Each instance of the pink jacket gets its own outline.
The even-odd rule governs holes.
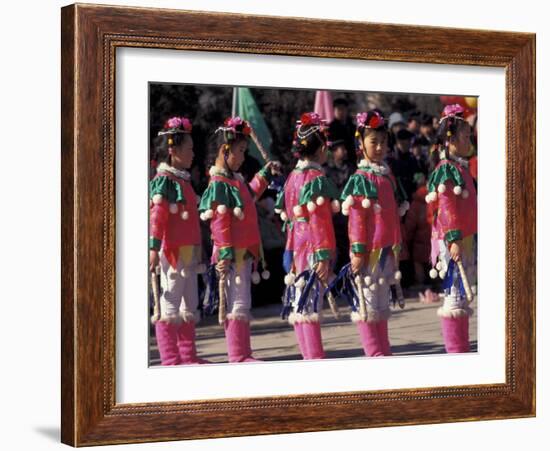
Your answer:
[[[443,159],[438,165],[430,176],[428,183],[429,194],[425,197],[428,202],[436,202],[435,216],[432,228],[432,239],[443,239],[448,243],[465,238],[477,233],[477,192],[466,161],[462,164],[451,159]]]
[[[255,258],[259,258],[261,242],[255,200],[260,197],[267,187],[269,175],[268,170],[264,168],[257,173],[248,185],[239,173],[223,173],[212,166],[210,173],[210,179],[208,187],[201,197],[199,209],[203,220],[211,219],[210,227],[213,244],[212,262],[216,263],[220,259],[235,259],[236,251],[240,250],[251,255]]]
[[[198,199],[184,170],[180,172],[187,177],[182,178],[167,170],[168,165],[160,165],[157,173],[150,183],[150,221],[149,244],[150,249],[162,250],[171,265],[176,268],[182,247],[201,247],[201,237],[197,204]]]
[[[335,258],[336,246],[332,217],[331,201],[338,198],[337,188],[325,175],[320,165],[303,161],[300,161],[290,174],[285,184],[284,190],[280,193],[275,206],[276,211],[281,213],[287,232],[287,239],[284,257],[292,261],[287,264],[287,269],[299,274],[321,260],[331,260]]]
[[[360,166],[354,175],[350,178],[343,191],[341,197],[343,201],[342,210],[344,214],[349,214],[348,231],[351,252],[361,254],[368,254],[374,251],[378,252],[389,246],[397,250],[401,243],[401,232],[400,217],[398,211],[398,197],[400,188],[390,170],[386,165],[380,166],[380,170],[375,170],[368,166],[364,166]]]

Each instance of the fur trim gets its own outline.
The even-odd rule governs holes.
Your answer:
[[[325,201],[325,198],[322,196],[318,196],[316,200],[316,204],[319,206],[323,205]]]
[[[242,312],[231,312],[226,315],[226,319],[229,320],[237,320],[241,321],[250,322],[251,318],[251,317],[250,313]]]
[[[178,312],[177,314],[163,315],[162,314],[159,320],[168,323],[175,324],[179,324],[182,322],[182,318]]]
[[[449,309],[442,306],[437,311],[438,317],[443,318],[456,318],[466,316],[470,316],[473,314],[473,310],[468,307],[464,309],[460,308],[453,308]]]
[[[310,323],[315,322],[320,322],[320,315],[317,313],[306,314],[293,312],[289,314],[288,320],[289,324],[301,323],[308,322]]]
[[[391,316],[392,313],[390,309],[382,310],[381,311],[377,310],[372,310],[368,308],[367,309],[367,322],[373,322],[383,320],[388,320]]]

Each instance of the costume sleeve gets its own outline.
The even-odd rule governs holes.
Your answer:
[[[159,203],[152,202],[150,209],[150,224],[149,249],[160,250],[162,241],[165,233],[169,213],[168,202],[162,199]]]
[[[256,198],[260,197],[268,186],[271,181],[272,177],[270,170],[266,164],[253,178],[249,184],[250,189],[252,190]]]
[[[331,258],[335,251],[335,246],[334,229],[332,221],[332,200],[338,200],[338,190],[332,181],[323,175],[312,173],[312,177],[307,181],[300,191],[299,204],[302,208],[307,210],[309,218],[312,243],[315,250],[315,261],[327,260]]]
[[[170,209],[174,205],[176,209],[178,203],[184,205],[185,201],[181,187],[178,183],[165,176],[157,176],[150,182],[149,191],[151,205],[150,210],[150,226],[149,245],[150,249],[159,250],[164,236],[168,219]]]
[[[438,192],[438,207],[437,220],[441,227],[446,242],[450,243],[462,239],[462,232],[460,228],[460,224],[457,206],[459,199],[459,197],[453,193],[453,185],[451,181],[445,182],[445,192]]]
[[[348,228],[348,235],[350,243],[350,252],[357,254],[366,254],[368,250],[367,247],[367,231],[374,226],[372,223],[373,219],[372,210],[378,198],[377,190],[374,184],[361,174],[354,174],[349,179],[341,194],[340,198],[342,201],[342,214],[349,215]]]
[[[216,248],[218,249],[218,260],[228,259],[233,260],[235,256],[232,235],[232,214],[228,211],[221,213],[214,209],[214,215],[211,221],[210,226],[212,235],[212,239]]]

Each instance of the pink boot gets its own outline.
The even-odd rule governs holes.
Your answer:
[[[469,341],[465,347],[463,335],[463,322],[462,317],[453,318],[451,317],[441,317],[442,333],[447,353],[458,353],[469,352]]]
[[[463,352],[470,352],[469,333],[469,317],[470,316],[466,315],[465,316],[458,318],[461,320],[462,332],[462,346],[464,350]]]
[[[376,322],[366,322],[361,320],[357,322],[357,327],[359,332],[361,343],[365,353],[365,355],[369,357],[382,356],[384,355],[384,351],[381,343],[379,339],[378,327]]]
[[[229,363],[244,362],[253,362],[260,361],[252,357],[252,354],[250,340],[250,329],[249,322],[245,320],[231,319],[225,320],[225,331],[228,350]]]
[[[391,349],[389,340],[388,327],[388,320],[381,320],[376,322],[379,342],[382,349],[383,355],[388,356],[392,356]]]
[[[323,359],[325,355],[322,342],[321,329],[319,321],[306,322],[308,321],[302,323],[302,327],[305,347],[306,353],[304,356],[305,359]]]
[[[155,332],[162,365],[179,365],[181,362],[177,344],[177,330],[179,325],[163,321],[157,321],[155,324]]]
[[[306,342],[305,341],[303,327],[303,323],[301,322],[295,322],[294,325],[294,329],[298,344],[299,348],[304,360],[308,359]]]
[[[195,324],[191,321],[189,322],[181,322],[177,331],[178,346],[180,358],[182,364],[201,364],[210,363],[209,361],[198,358],[196,354],[195,337]]]

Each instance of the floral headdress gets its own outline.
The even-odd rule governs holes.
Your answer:
[[[439,124],[440,124],[445,120],[449,118],[457,119],[460,120],[464,120],[463,116],[465,111],[463,107],[461,105],[457,104],[452,104],[446,106],[443,111],[441,119],[439,120]]]
[[[165,123],[162,130],[158,132],[159,136],[168,134],[169,135],[181,133],[191,133],[192,129],[192,123],[188,118],[175,116],[176,117],[169,118]]]
[[[375,110],[370,110],[372,111],[358,113],[356,117],[357,125],[357,130],[365,128],[370,129],[378,129],[384,127],[385,123],[385,119],[379,112]]]
[[[223,133],[224,139],[226,143],[229,143],[236,139],[237,135],[240,134],[246,136],[250,136],[251,132],[251,127],[249,123],[238,116],[225,119],[224,124],[216,129],[215,133]]]
[[[327,138],[328,130],[326,120],[322,119],[318,113],[312,112],[303,113],[300,118],[296,123],[293,142],[293,147],[305,146],[307,143],[307,138],[312,135],[318,132]],[[306,130],[305,126],[309,126]]]

